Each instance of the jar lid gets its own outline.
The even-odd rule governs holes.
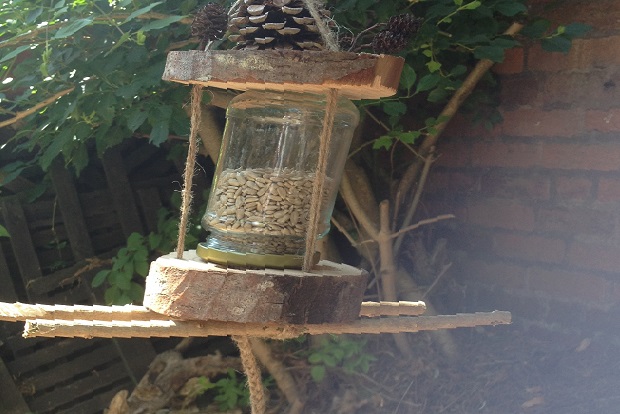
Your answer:
[[[293,255],[260,254],[248,253],[242,253],[219,250],[207,246],[206,243],[199,243],[196,250],[197,255],[207,261],[222,265],[228,265],[244,267],[270,268],[281,269],[298,269],[302,268],[303,260],[303,256]]]

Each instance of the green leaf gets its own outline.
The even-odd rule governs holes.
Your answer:
[[[132,300],[132,302],[142,302],[142,301],[144,297],[144,288],[140,285],[136,283],[132,282],[131,287],[128,294]]]
[[[442,64],[436,61],[430,61],[426,63],[426,65],[430,73],[433,73],[439,71],[440,67],[441,69]]]
[[[450,71],[450,75],[454,77],[457,77],[462,75],[466,73],[467,72],[467,68],[465,65],[459,64],[460,65],[457,65]]]
[[[134,268],[135,272],[139,274],[141,276],[145,277],[148,275],[149,269],[149,265],[148,261],[144,261],[140,260],[142,261],[134,261]]]
[[[6,237],[10,238],[10,235],[8,231],[4,226],[0,225],[0,237]]]
[[[26,50],[28,50],[32,48],[32,46],[30,45],[23,45],[10,52],[6,55],[0,59],[0,63],[7,61],[15,57]]]
[[[563,36],[557,36],[541,40],[541,45],[544,50],[550,52],[555,52],[568,53],[571,47],[571,40]]]
[[[382,103],[382,108],[385,113],[392,116],[399,116],[405,114],[407,110],[407,107],[405,103],[398,101],[390,101]]]
[[[145,31],[141,30],[136,33],[136,43],[140,46],[144,45],[146,41],[147,37],[144,33],[144,32]]]
[[[427,91],[433,88],[437,85],[441,78],[440,74],[436,73],[432,73],[424,76],[419,80],[417,88],[416,93]]]
[[[402,71],[400,82],[401,86],[405,89],[409,90],[415,83],[417,76],[415,71],[409,64],[405,64]],[[209,94],[204,94],[207,95]]]
[[[503,62],[505,55],[504,48],[496,46],[478,46],[474,51],[474,57],[477,59],[486,59],[490,60],[494,62]]]
[[[419,131],[408,131],[410,132],[402,133],[398,134],[398,139],[402,142],[408,144],[412,144],[421,136],[421,132]]]
[[[310,362],[312,364],[317,364],[322,362],[323,360],[323,354],[319,353],[320,352],[316,352],[311,354],[310,355],[308,358],[308,362]]]
[[[145,111],[140,110],[140,108],[132,109],[127,119],[127,126],[131,132],[136,131],[146,120],[149,114]]]
[[[160,234],[152,233],[150,233],[148,237],[149,246],[151,250],[156,250],[160,245],[164,237]]]
[[[54,39],[60,39],[65,38],[71,36],[83,28],[92,24],[94,17],[89,17],[87,18],[77,19],[73,21],[65,26],[61,27],[54,35]]]
[[[522,29],[521,34],[528,37],[536,39],[537,38],[541,38],[549,29],[551,25],[551,21],[544,19],[538,19],[531,22]]]
[[[393,139],[391,136],[387,135],[383,135],[375,140],[373,144],[373,149],[377,150],[382,148],[386,150],[390,149],[392,145]]]
[[[136,18],[137,17],[150,11],[155,7],[160,4],[164,2],[163,1],[159,1],[151,4],[147,6],[137,10],[131,13],[121,24],[124,24]]]
[[[128,250],[133,251],[139,250],[144,248],[144,237],[138,233],[136,232],[132,232],[134,233],[131,233],[127,241],[127,246]]]
[[[572,23],[565,26],[564,30],[564,34],[569,37],[572,38],[580,37],[584,35],[591,30],[592,30],[592,26],[586,24],[580,23]]]
[[[482,3],[478,0],[475,0],[470,3],[464,5],[459,8],[461,10],[474,10],[479,7],[480,7]]]
[[[117,302],[118,300],[121,295],[121,291],[116,286],[112,286],[105,291],[104,295],[104,299],[106,303],[106,304],[110,305],[114,304],[118,304]]]
[[[317,383],[322,382],[325,377],[326,371],[325,366],[320,365],[316,365],[312,367],[310,372],[311,374],[312,379]]]
[[[105,282],[107,278],[110,273],[109,269],[105,270],[102,270],[97,273],[93,279],[92,283],[92,287],[96,288],[100,286]]]
[[[524,4],[517,2],[513,0],[508,0],[510,1],[505,1],[497,3],[494,7],[496,11],[505,16],[510,17],[514,16],[520,13],[527,13],[527,8]]]
[[[132,35],[133,34],[129,31],[124,33],[123,34],[110,50],[103,56],[106,57],[115,50],[130,39]]]
[[[154,20],[148,23],[141,28],[141,32],[146,32],[152,30],[161,29],[166,27],[170,25],[183,19],[183,16],[170,16],[165,18],[157,20]]]

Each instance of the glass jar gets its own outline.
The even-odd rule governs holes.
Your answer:
[[[199,245],[197,251],[203,259],[226,265],[286,268],[300,268],[304,256],[308,219],[319,154],[320,140],[326,108],[325,96],[299,93],[256,91],[248,91],[234,98],[227,109],[227,122],[206,212],[202,220],[203,227],[210,233],[206,242]],[[350,100],[341,97],[338,103],[329,151],[326,175],[322,196],[318,238],[323,237],[329,230],[331,216],[354,129],[359,121],[359,112]]]

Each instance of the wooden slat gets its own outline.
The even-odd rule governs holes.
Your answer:
[[[22,414],[30,412],[30,410],[18,388],[16,386],[12,376],[2,360],[0,358],[0,412],[4,414]]]
[[[89,372],[98,367],[106,364],[118,358],[118,354],[111,343],[109,345],[97,349],[92,352],[75,358],[62,364],[62,366],[45,372],[29,379],[29,384],[31,384],[38,390],[43,390],[54,387],[55,385],[69,380],[81,374]]]
[[[108,407],[113,398],[119,391],[133,389],[134,385],[126,381],[114,386],[111,390],[99,393],[84,401],[65,409],[59,409],[56,414],[73,414],[77,413],[82,414],[99,414],[102,412],[102,408]]]
[[[122,380],[127,377],[121,364],[116,364],[101,370],[94,370],[86,377],[72,382],[64,386],[56,388],[52,392],[36,396],[30,404],[33,410],[39,412],[46,411],[55,412],[57,407],[65,405],[90,394],[96,393],[97,390],[111,385]],[[83,413],[83,411],[72,411],[75,413]]]
[[[136,192],[143,215],[147,226],[147,230],[151,232],[157,232],[158,210],[163,206],[159,195],[159,191],[155,188],[146,188],[144,189],[138,189]]]
[[[50,346],[45,347],[29,355],[22,356],[11,362],[7,363],[7,366],[12,373],[20,376],[28,373],[29,371],[36,370],[38,366],[50,364],[59,359],[69,356],[74,353],[99,346],[104,342],[100,340],[85,340],[81,339],[77,340],[67,339],[59,342]]]
[[[0,207],[6,228],[11,236],[11,242],[14,253],[20,272],[21,277],[26,287],[29,281],[42,276],[40,265],[33,244],[23,210],[17,197],[5,197],[0,200]]]
[[[0,246],[0,286],[2,287],[0,290],[0,300],[6,302],[15,302],[19,300],[13,281],[11,277],[9,268],[3,251]]]
[[[59,206],[68,235],[72,251],[76,260],[80,260],[94,256],[94,252],[83,215],[82,209],[72,176],[62,163],[58,157],[52,164],[50,169],[50,173],[53,185],[56,192]]]
[[[111,194],[111,200],[116,212],[125,236],[129,237],[130,233],[137,232],[143,235],[144,231],[130,185],[123,162],[120,150],[120,145],[107,150],[102,157],[102,161]]]
[[[149,366],[155,358],[157,354],[149,340],[140,340],[120,338],[115,340],[126,364],[126,368],[129,370],[133,380],[137,383],[146,373]]]

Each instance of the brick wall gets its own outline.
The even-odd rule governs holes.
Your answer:
[[[546,53],[536,46],[512,50],[504,63],[493,68],[501,77],[503,123],[490,132],[475,128],[462,119],[455,119],[438,147],[441,156],[430,177],[426,201],[432,213],[454,212],[459,218],[451,240],[453,250],[462,253],[455,276],[458,285],[465,286],[462,305],[477,310],[496,308],[511,310],[515,317],[564,328],[601,329],[614,320],[620,309],[620,24],[620,0],[565,0],[561,8],[549,11],[549,18],[560,23],[578,21],[592,25],[594,29],[583,39],[576,40],[570,54]]]

